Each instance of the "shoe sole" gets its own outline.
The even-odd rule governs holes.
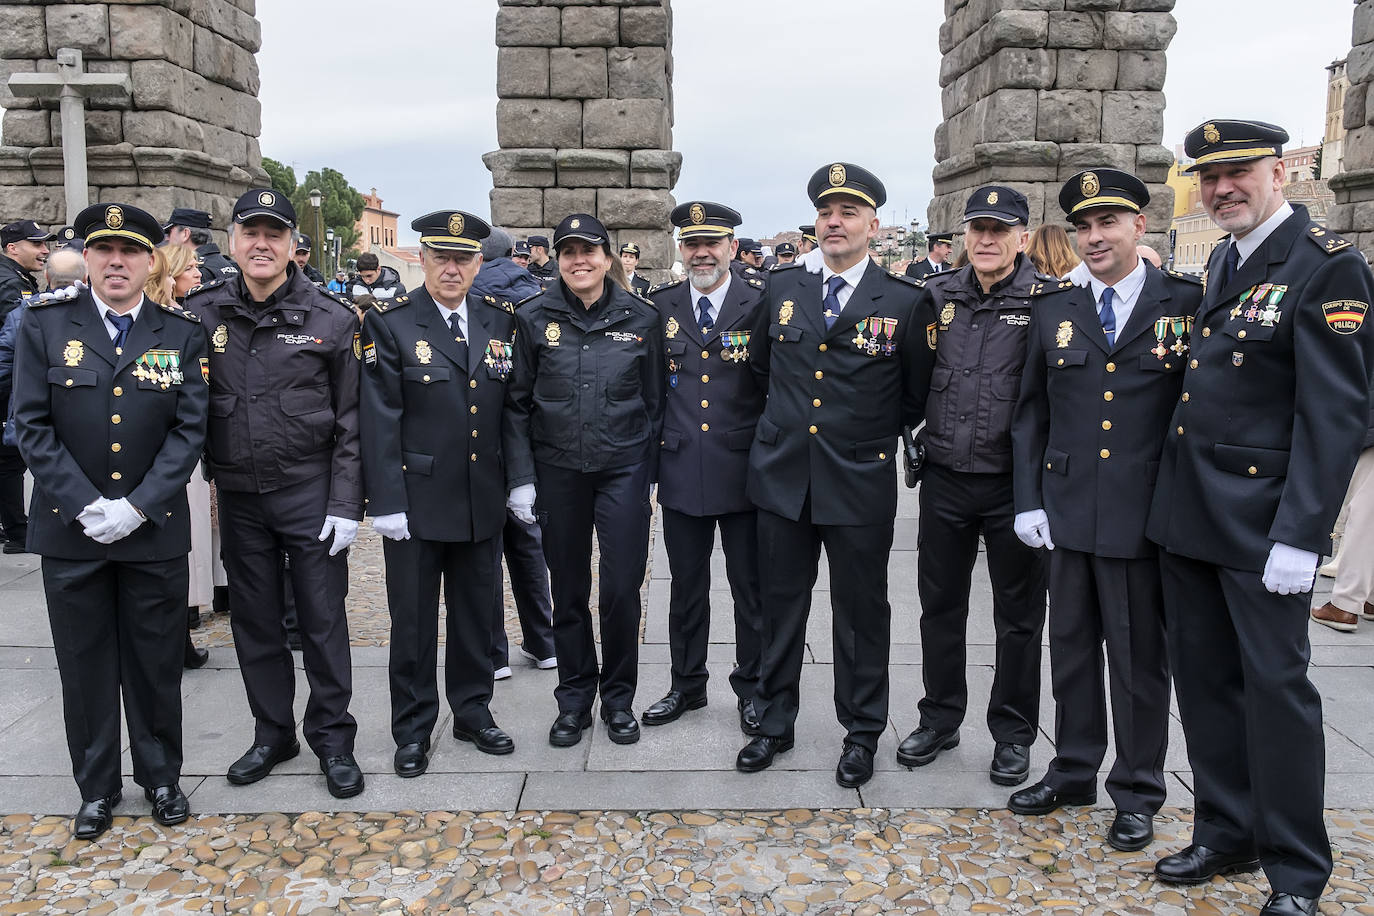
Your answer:
[[[650,727],[668,724],[677,720],[688,711],[704,708],[708,705],[707,697],[701,697],[679,707],[678,711],[670,717],[666,718],[657,717],[651,718],[648,711],[641,715],[641,720],[643,724]]]
[[[513,742],[510,746],[500,748],[493,748],[489,746],[484,746],[477,741],[475,736],[454,731],[454,737],[459,740],[471,743],[480,751],[487,754],[495,756],[501,756],[511,754],[515,750]]]
[[[406,779],[413,778],[423,775],[427,772],[428,766],[427,764],[414,772],[402,772],[394,767],[393,767],[395,774],[400,778]]]
[[[163,826],[175,826],[189,820],[190,812],[176,818],[166,819],[159,816],[154,811],[153,816],[154,820]]]
[[[607,736],[611,742],[620,745],[628,745],[636,743],[641,739],[641,733],[638,729],[633,734],[625,735],[618,735],[612,732],[607,729]]]
[[[259,775],[248,777],[237,776],[230,774],[226,774],[227,781],[234,785],[248,785],[258,782],[270,775],[276,766],[295,758],[300,755],[300,748],[298,744],[291,753],[277,758]]]
[[[1109,836],[1107,842],[1113,849],[1124,852],[1133,852],[1138,851],[1147,847],[1154,841],[1155,837],[1151,834],[1142,841],[1130,844],[1123,844],[1116,842]]]
[[[1094,794],[1079,796],[1061,796],[1057,803],[1049,807],[1037,807],[1031,808],[1013,805],[1009,800],[1008,809],[1013,813],[1024,816],[1037,816],[1051,813],[1063,807],[1075,807],[1095,805],[1098,797]]]
[[[1337,631],[1344,632],[1355,632],[1358,627],[1358,616],[1355,622],[1347,623],[1329,620],[1320,618],[1314,614],[1310,616],[1312,621]]]
[[[531,666],[539,670],[551,670],[557,668],[557,663],[555,658],[551,663],[546,664],[545,661],[538,658],[522,649],[518,653],[524,658],[530,662]]]
[[[760,772],[771,767],[773,761],[771,757],[768,762],[760,765],[749,765],[741,764],[737,758],[736,769],[740,772],[749,773]],[[789,741],[779,746],[772,756],[789,751],[794,748],[794,741]]]
[[[1009,787],[1019,785],[1027,781],[1029,773],[1029,767],[1025,772],[1017,773],[1016,774],[1004,771],[989,771],[989,775],[990,781],[997,785]]]
[[[870,781],[873,775],[871,772],[861,779],[855,780],[845,780],[840,778],[838,774],[836,776],[836,783],[843,788],[852,789],[858,788]]]
[[[942,751],[952,749],[960,744],[960,736],[954,735],[929,753],[922,755],[908,755],[898,750],[897,759],[900,764],[910,767],[924,766],[934,761]]]
[[[1181,878],[1169,877],[1162,875],[1156,870],[1154,876],[1158,881],[1169,884],[1189,886],[1204,884],[1210,881],[1213,877],[1252,872],[1258,870],[1260,866],[1259,859],[1229,864],[1205,875],[1195,877]]]
[[[341,788],[336,791],[333,787],[328,789],[331,796],[337,799],[345,799],[354,797],[360,794],[365,790],[365,783],[361,783],[354,787]]]
[[[591,727],[590,723],[584,725],[580,725],[579,730],[575,735],[562,737],[549,736],[549,742],[551,746],[564,748],[576,746],[582,739],[584,732]]]

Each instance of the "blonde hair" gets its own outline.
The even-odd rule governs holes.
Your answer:
[[[1025,252],[1040,272],[1056,277],[1064,277],[1081,262],[1070,243],[1068,233],[1060,225],[1046,224],[1039,227],[1031,233]]]
[[[161,246],[153,250],[153,265],[144,288],[144,293],[149,299],[164,305],[173,305],[172,294],[168,278],[176,276],[169,271],[168,247],[180,250],[181,246]]]

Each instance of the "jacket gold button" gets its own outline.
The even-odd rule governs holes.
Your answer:
[[[828,348],[827,344],[821,343],[817,349],[821,352],[827,352]]]
[[[74,384],[74,380],[69,378],[65,381],[65,387],[72,387]]]
[[[1184,392],[1181,397],[1182,402],[1186,403],[1190,401],[1190,395],[1188,392]]]
[[[885,460],[886,458],[886,453],[880,452],[878,456],[880,460]]]
[[[478,406],[474,405],[470,407],[470,414],[476,414],[478,411]]]
[[[814,425],[809,427],[809,432],[814,435],[818,432],[818,427]]]
[[[1108,459],[1110,456],[1110,451],[1107,449],[1102,449],[1100,452],[1100,457],[1103,459]]]
[[[478,430],[472,430],[471,433],[472,438],[477,438],[478,436]]]
[[[1060,358],[1056,361],[1058,366],[1063,366],[1065,362],[1064,358]]]
[[[122,417],[118,414],[114,414],[111,418],[111,423],[117,425],[122,422]]]
[[[423,376],[423,381],[427,382],[431,381],[431,376],[427,374]]]
[[[710,424],[704,423],[700,425],[703,432],[709,431],[709,425]]]
[[[1258,474],[1258,470],[1256,466],[1250,466],[1248,469],[1248,473],[1253,476]]]
[[[52,510],[53,514],[60,514],[60,510],[57,508],[53,508]]]
[[[477,386],[477,381],[474,379],[469,381],[469,387],[475,389]]]
[[[813,407],[819,407],[822,405],[822,401],[819,399],[813,399]]]
[[[1110,391],[1106,391],[1103,395],[1104,401],[1112,401],[1114,397],[1114,393]]]
[[[1046,468],[1051,470],[1053,466],[1051,461],[1046,463]]]
[[[1180,436],[1184,434],[1184,428],[1183,426],[1179,426],[1176,431],[1179,436],[1180,434]]]
[[[406,465],[404,463],[402,466],[402,470],[405,471],[408,469]]]
[[[703,409],[709,407],[709,401],[704,399],[700,403]]]
[[[1108,362],[1105,367],[1107,372],[1112,373],[1116,371],[1116,364],[1113,362]]]
[[[118,480],[122,479],[122,475],[119,471],[114,471],[110,476],[112,480]]]
[[[117,397],[122,396],[123,390],[121,386],[116,386],[113,390],[113,395]]]
[[[701,377],[701,382],[704,384],[709,382],[709,375],[703,374]]]
[[[1103,420],[1102,423],[1102,430],[1108,430],[1112,429],[1112,422],[1109,420]]]
[[[708,359],[710,354],[708,350],[701,351],[701,356],[703,360]]]
[[[111,445],[111,451],[116,453],[122,450],[122,445],[116,442]]]
[[[470,459],[473,463],[477,461],[477,454],[475,453],[471,453],[470,458]]]
[[[1245,338],[1247,334],[1246,330],[1241,330],[1237,333],[1238,338]]]
[[[819,380],[824,378],[824,373],[818,369],[814,374],[815,378]]]
[[[1197,359],[1192,359],[1189,364],[1190,368],[1194,369],[1198,368],[1199,363]]]
[[[1205,339],[1205,337],[1209,337],[1211,333],[1211,329],[1208,327],[1204,327],[1202,331],[1202,335]]]

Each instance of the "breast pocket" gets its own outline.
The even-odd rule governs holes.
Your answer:
[[[800,342],[806,334],[801,328],[790,325],[784,325],[775,323],[770,326],[770,335],[773,340],[777,342],[792,343]]]
[[[1087,350],[1057,349],[1046,353],[1046,364],[1048,369],[1069,369],[1085,365],[1087,357]]]
[[[403,367],[403,378],[405,382],[426,386],[449,381],[451,377],[450,369],[443,367],[426,366],[422,367]]]
[[[1225,335],[1237,341],[1245,342],[1266,343],[1272,340],[1278,328],[1278,324],[1274,323],[1267,326],[1261,321],[1250,322],[1233,320],[1227,323],[1222,330]]]
[[[235,415],[239,399],[237,395],[230,393],[212,393],[209,400],[208,419],[207,450],[213,462],[223,465],[233,465],[239,463],[244,457],[241,441],[244,437],[235,435],[234,426]]]
[[[88,388],[96,386],[98,379],[97,373],[91,369],[71,367],[53,367],[48,369],[47,378],[50,385],[60,388],[68,389],[77,388]]]
[[[319,451],[331,444],[333,437],[334,418],[328,386],[317,386],[305,388],[287,389],[280,394],[280,406],[285,419],[284,426],[289,452],[296,455],[309,455]]]

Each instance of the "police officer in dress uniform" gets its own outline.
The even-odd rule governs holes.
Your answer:
[[[559,273],[542,294],[524,302],[517,311],[516,353],[508,406],[513,421],[505,443],[510,509],[525,522],[535,518],[536,497],[552,585],[554,639],[560,683],[555,690],[559,713],[548,734],[552,746],[575,746],[591,723],[591,705],[600,692],[602,717],[612,743],[629,744],[639,740],[639,727],[631,708],[637,684],[640,602],[639,591],[645,573],[650,515],[649,489],[655,473],[661,432],[666,362],[661,321],[653,304],[627,291],[612,279],[615,263],[607,231],[594,216],[573,213],[558,224],[553,239]],[[598,665],[589,604],[591,591],[591,538],[594,527],[600,548],[599,617],[603,658]]]
[[[905,270],[905,275],[918,279],[925,279],[931,275],[949,270],[948,258],[953,246],[953,233],[934,233],[927,236],[928,253],[927,257],[913,261]]]
[[[145,299],[143,291],[161,229],[153,216],[126,204],[104,203],[83,209],[73,224],[84,238],[91,288],[71,287],[29,306],[16,351],[15,416],[19,446],[35,478],[28,547],[42,556],[42,574],[62,687],[65,724],[74,775],[83,799],[74,821],[74,836],[91,840],[107,830],[121,798],[120,697],[124,704],[135,781],[143,787],[157,822],[170,826],[187,820],[190,805],[178,785],[182,764],[181,680],[190,539],[186,485],[204,446],[208,399],[205,332],[192,314]]]
[[[776,269],[780,266],[793,263],[797,255],[797,250],[796,246],[789,242],[782,242],[777,245],[775,249],[777,260],[772,269]]]
[[[1027,237],[1028,203],[1023,194],[1004,186],[985,186],[970,195],[964,214],[968,267],[926,280],[938,320],[926,330],[937,356],[921,439],[926,451],[918,531],[918,573],[925,696],[919,703],[920,725],[898,748],[898,761],[907,766],[929,765],[941,751],[956,746],[967,705],[966,634],[972,571],[983,535],[993,594],[993,619],[996,632],[996,663],[987,721],[996,745],[988,776],[999,785],[1018,785],[1029,776],[1029,746],[1036,738],[1038,720],[1041,640],[1045,615],[1044,569],[1040,553],[1019,542],[1014,531],[1011,422],[1025,359],[1033,296],[1056,288],[1023,253]]]
[[[71,248],[79,252],[83,247],[83,240],[77,235],[74,227],[70,225],[63,225],[53,231],[53,238],[49,244],[50,252],[65,248]]]
[[[303,660],[310,693],[304,716],[304,731],[334,797],[350,797],[364,790],[363,776],[353,757],[356,722],[348,710],[352,692],[350,650],[344,604],[348,586],[347,547],[352,543],[364,508],[358,413],[361,347],[357,317],[350,306],[309,281],[291,262],[295,213],[290,201],[271,189],[251,189],[234,204],[230,242],[241,275],[193,289],[186,306],[200,316],[210,335],[211,400],[208,439],[209,465],[216,481],[235,646],[255,727],[252,747],[228,769],[227,780],[239,786],[267,777],[275,765],[298,755],[293,706],[295,675],[284,623],[281,553],[287,556],[303,647]]]
[[[883,270],[868,257],[868,244],[878,231],[877,209],[887,200],[883,184],[868,170],[838,161],[819,168],[807,185],[826,262],[820,273],[784,266],[770,275],[763,320],[751,337],[750,357],[757,371],[770,377],[766,407],[758,423],[749,458],[748,493],[757,508],[763,612],[763,652],[756,700],[761,733],[738,753],[736,768],[747,773],[770,767],[776,754],[792,748],[811,595],[822,545],[829,558],[835,653],[835,708],[847,735],[835,776],[840,786],[857,787],[871,778],[875,748],[887,721],[890,618],[886,578],[897,502],[895,460],[901,428],[921,423],[933,357],[925,336],[931,319],[917,283]]]
[[[1072,286],[1037,299],[1032,313],[1025,367],[1012,428],[1017,535],[1030,547],[1049,547],[1050,651],[1056,709],[1055,756],[1041,781],[1010,796],[1009,809],[1020,814],[1047,814],[1064,805],[1095,804],[1097,774],[1107,747],[1107,700],[1103,686],[1103,641],[1108,655],[1116,757],[1105,784],[1118,810],[1106,839],[1115,849],[1140,850],[1153,839],[1152,817],[1164,802],[1169,689],[1162,597],[1156,547],[1145,539],[1145,525],[1166,427],[1179,396],[1188,353],[1191,322],[1201,295],[1200,280],[1157,270],[1137,255],[1136,245],[1146,230],[1147,187],[1137,177],[1114,169],[1102,168],[1077,173],[1061,188],[1060,205],[1077,230],[1077,247],[1092,274],[1087,289]]]
[[[1308,598],[1319,557],[1330,552],[1330,533],[1366,432],[1374,330],[1364,326],[1374,290],[1370,269],[1355,246],[1310,220],[1306,209],[1283,200],[1282,128],[1258,122],[1215,119],[1192,130],[1185,141],[1209,216],[1230,235],[1212,254],[1181,395],[1166,440],[1146,534],[1160,546],[1167,627],[1177,698],[1195,782],[1196,811],[1192,844],[1156,863],[1159,880],[1199,884],[1214,875],[1264,868],[1272,890],[1263,915],[1314,914],[1333,865],[1323,819],[1324,752],[1320,696],[1309,678]]]
[[[490,651],[493,594],[500,590],[500,536],[506,519],[504,470],[501,443],[506,383],[513,363],[514,305],[469,292],[482,262],[482,240],[492,232],[487,222],[467,212],[443,209],[415,219],[410,228],[419,233],[424,285],[394,300],[383,300],[367,313],[363,334],[362,443],[369,511],[383,540],[391,631],[389,675],[395,772],[405,778],[426,772],[432,731],[440,711],[436,681],[438,600],[442,579],[446,606],[445,692],[453,715],[453,735],[488,754],[503,755],[515,750],[512,739],[496,725],[489,709],[493,688],[493,663]]]
[[[738,212],[715,202],[695,201],[676,206],[669,218],[679,231],[679,252],[687,277],[654,290],[653,300],[663,317],[667,365],[667,394],[658,475],[658,501],[663,513],[663,531],[671,575],[669,621],[672,680],[670,692],[641,715],[646,726],[673,722],[687,710],[705,707],[710,616],[710,560],[717,528],[721,534],[729,583],[734,603],[736,665],[730,676],[744,733],[757,734],[757,718],[753,704],[759,668],[761,614],[760,610],[756,512],[746,493],[749,448],[767,392],[748,363],[751,334],[763,318],[765,283],[761,278],[735,278],[729,268],[736,244],[732,230],[742,222]]]
[[[798,257],[808,254],[813,251],[818,247],[818,240],[816,234],[817,230],[815,224],[809,225],[802,225],[798,227],[802,237],[798,243],[797,250]]]
[[[651,284],[648,279],[637,274],[635,270],[640,259],[641,253],[639,246],[634,243],[627,243],[620,246],[619,254],[630,291],[643,298],[647,298]]]

